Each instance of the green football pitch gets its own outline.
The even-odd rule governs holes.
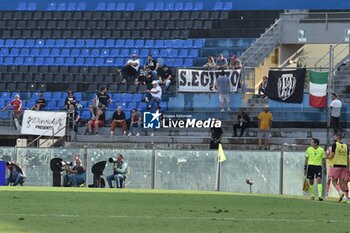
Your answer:
[[[36,233],[43,233],[92,232],[97,233],[112,232],[143,233],[202,232],[218,233],[247,232],[328,232],[350,232],[350,204],[339,204],[336,200],[312,201],[301,197],[239,194],[210,192],[190,191],[131,190],[71,188],[28,187],[0,187],[0,198],[1,202],[0,215],[0,233],[15,233],[19,232]]]

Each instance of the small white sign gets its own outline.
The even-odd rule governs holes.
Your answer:
[[[349,42],[350,34],[350,29],[345,29],[345,42]]]
[[[298,32],[298,42],[306,42],[307,40],[305,30],[301,29],[299,29]]]

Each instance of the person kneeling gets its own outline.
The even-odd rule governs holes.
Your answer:
[[[11,161],[7,162],[6,163],[6,167],[9,171],[9,175],[10,176],[6,177],[5,185],[8,186],[8,185],[15,186],[19,183],[22,187],[26,177],[20,165],[12,161],[10,162]]]
[[[78,159],[76,161],[76,167],[75,165],[72,169],[68,168],[66,169],[66,173],[67,173],[64,177],[64,183],[66,187],[69,186],[77,187],[85,183],[86,175],[86,169],[81,165],[81,161],[82,160]]]

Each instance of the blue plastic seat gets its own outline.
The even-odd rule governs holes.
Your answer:
[[[157,2],[156,1],[155,6],[153,10],[158,11],[163,11],[165,7],[164,4],[164,2]]]
[[[30,52],[31,51],[27,48],[22,48],[20,51],[20,56],[29,56]]]
[[[80,50],[78,49],[72,49],[71,52],[71,56],[78,57],[80,54]]]
[[[122,96],[122,101],[128,102],[132,100],[133,98],[133,94],[128,93],[124,93]]]
[[[17,48],[12,48],[10,52],[10,55],[13,56],[18,56],[19,54],[19,49]]]
[[[126,7],[126,4],[123,2],[118,2],[115,8],[116,11],[125,11]]]
[[[223,10],[224,5],[223,2],[216,2],[214,6],[213,10]]]
[[[184,40],[183,43],[183,47],[186,48],[192,48],[193,44],[193,40],[191,39],[186,39],[188,40]]]
[[[102,11],[106,10],[106,3],[104,2],[99,2],[97,5],[96,10],[98,11]]]
[[[118,39],[117,41],[116,39],[115,47],[119,48],[123,48],[124,46],[124,42],[125,44],[124,40],[120,39]]]
[[[2,110],[5,106],[5,101],[1,100],[0,101],[0,107]]]
[[[76,9],[76,10],[81,11],[85,11],[86,9],[86,3],[84,2],[78,2]]]
[[[104,65],[105,62],[103,58],[97,58],[95,62],[96,63],[91,65],[100,66],[104,66],[105,64]]]
[[[81,118],[86,120],[90,120],[91,116],[91,114],[89,110],[83,110],[81,113]]]
[[[0,39],[0,47],[3,47],[5,42],[4,41],[3,39]]]
[[[176,58],[174,62],[173,66],[178,67],[182,67],[183,65],[183,59],[181,58]]]
[[[144,41],[142,40],[136,40],[135,43],[134,47],[139,48],[143,48],[144,46]]]
[[[222,9],[225,10],[232,10],[233,8],[233,3],[231,2],[224,2],[223,7]]]
[[[25,46],[25,43],[23,39],[17,39],[15,42],[14,47],[20,47],[21,48]]]
[[[55,47],[55,40],[51,39],[47,39],[49,40],[46,40],[45,47],[49,47],[50,48]]]
[[[169,58],[165,60],[165,64],[170,67],[174,66],[174,58]]]
[[[195,48],[199,48],[203,47],[204,43],[204,40],[202,39],[196,39],[194,42],[193,47]]]
[[[66,39],[65,42],[65,47],[75,47],[75,40],[71,39]]]
[[[162,40],[156,40],[154,44],[154,48],[163,48],[164,46],[164,41]]]
[[[149,53],[148,49],[142,49],[140,53],[140,57],[146,57],[150,54]]]
[[[83,57],[87,57],[90,56],[90,49],[82,49],[81,52],[81,54],[79,54]]]
[[[165,2],[164,10],[167,11],[173,11],[174,9],[174,3],[172,2],[167,2],[166,4]]]
[[[138,105],[137,109],[140,111],[147,109],[145,108],[147,107],[145,102],[140,102]]]
[[[39,92],[36,92],[32,93],[31,99],[33,100],[37,100],[39,97],[40,93]]]
[[[7,48],[2,48],[0,51],[0,55],[3,56],[8,56],[9,54],[9,49]]]
[[[184,10],[184,6],[183,2],[176,2],[174,8],[175,11],[180,11]]]
[[[106,40],[105,47],[115,47],[115,40],[111,39],[107,39],[109,40]]]
[[[85,63],[85,65],[91,66],[95,65],[95,59],[93,58],[86,58]]]
[[[137,54],[138,56],[139,52],[139,49],[131,49],[130,52],[130,54]]]
[[[1,100],[7,101],[11,99],[11,93],[9,92],[2,92],[1,95]]]
[[[198,11],[203,10],[203,2],[195,2],[194,5],[193,9],[194,11]]]
[[[120,55],[121,56],[125,57],[129,56],[129,49],[125,49],[125,48],[121,50]]]
[[[109,49],[102,49],[100,52],[100,56],[106,57],[109,56]]]
[[[43,95],[44,99],[47,100],[51,100],[52,98],[52,92],[44,92]]]
[[[131,101],[130,103],[129,101],[128,108],[129,109],[131,110],[137,108],[138,105],[139,104],[133,101]]]
[[[54,58],[52,57],[48,57],[46,58],[45,59],[45,65],[54,65],[55,63]]]
[[[73,57],[68,57],[65,61],[65,65],[69,66],[73,66],[75,62]]]
[[[112,95],[112,99],[114,102],[118,102],[122,100],[122,95],[119,93],[115,93]]]
[[[146,41],[144,45],[145,48],[153,48],[154,46],[154,40],[146,40]]]
[[[57,56],[59,55],[64,57],[68,57],[70,54],[70,50],[68,49],[62,49],[61,52],[57,49],[52,49],[51,52],[51,56]]]
[[[167,58],[169,55],[168,49],[161,49],[160,52],[159,56],[162,57]]]
[[[169,48],[175,47],[174,46],[174,40],[165,40],[164,43],[164,47]]]
[[[74,2],[69,2],[66,9],[68,10],[66,11],[73,11],[77,9],[77,4]]]
[[[95,40],[91,39],[87,39],[86,41],[85,39],[85,47],[94,47],[95,45]]]
[[[48,11],[56,11],[57,9],[57,4],[55,3],[49,3],[48,7],[47,8]]]
[[[60,92],[52,92],[52,94],[51,99],[56,100],[61,100],[62,96],[62,93]]]
[[[22,57],[16,57],[14,63],[16,65],[23,65],[24,63],[24,58]]]
[[[19,2],[17,7],[16,10],[21,11],[27,10],[27,3],[25,2]]]
[[[55,100],[50,100],[46,102],[48,103],[47,104],[45,108],[49,110],[56,110],[57,108],[57,104]]]
[[[34,64],[34,60],[33,57],[26,57],[24,63],[26,65],[33,65]]]
[[[65,45],[65,40],[63,39],[57,39],[55,45],[55,47],[64,47]]]
[[[14,58],[12,57],[6,57],[4,61],[4,64],[7,65],[12,65],[14,62]]]
[[[117,58],[115,62],[115,65],[119,67],[123,66],[124,65],[124,61],[123,58]]]
[[[11,39],[7,39],[5,42],[4,46],[7,47],[14,47],[15,44],[15,40]]]
[[[184,47],[183,42],[185,41],[181,40],[174,40],[173,42],[173,46],[176,48],[183,48]]]
[[[10,115],[10,111],[1,111],[0,114],[0,119],[9,119]]]
[[[188,50],[186,49],[181,49],[179,55],[179,57],[185,58],[188,57]]]
[[[100,39],[96,40],[95,48],[96,47],[105,47],[105,40],[101,39]]]
[[[112,49],[110,54],[112,57],[116,57],[119,56],[119,49]]]
[[[34,57],[39,56],[40,52],[39,49],[32,49],[30,53],[31,56],[36,56]]]
[[[109,2],[108,4],[107,2],[106,10],[109,11],[114,11],[116,8],[116,4],[113,2]]]
[[[191,2],[186,2],[184,6],[184,11],[193,11],[194,7],[194,4]]]
[[[133,11],[137,8],[135,8],[135,3],[133,2],[128,2],[126,5],[125,10],[128,11]]]
[[[61,2],[62,3],[58,3],[57,8],[58,11],[65,11],[67,8],[67,3]]]
[[[90,56],[94,57],[98,57],[100,54],[100,53],[99,49],[92,49],[90,55]]]
[[[186,58],[184,62],[184,66],[187,67],[192,67],[193,65],[193,59],[189,58]]]
[[[77,41],[76,39],[76,43],[75,47],[85,47],[85,40],[83,39],[78,39]]]
[[[129,39],[125,41],[125,43],[124,47],[129,48],[135,47],[134,46],[134,40]]]
[[[191,49],[189,55],[189,57],[195,58],[193,57],[198,57],[198,50],[196,49]]]
[[[108,66],[115,66],[114,61],[114,59],[112,58],[106,58],[105,61],[105,65]],[[97,59],[101,59],[103,58],[99,58]]]
[[[168,106],[166,102],[161,102],[160,105],[160,109],[161,107],[162,111],[166,111],[168,108]]]
[[[136,94],[133,94],[133,96],[132,100],[136,102],[140,102],[142,99],[142,94],[138,93],[134,93]]]
[[[178,50],[176,49],[171,49],[170,52],[169,57],[174,57],[175,59],[178,55]]]
[[[55,60],[55,65],[56,65],[60,66],[65,64],[65,59],[62,57],[57,57]]]
[[[155,3],[153,2],[148,2],[145,7],[144,10],[147,11],[153,11],[155,7]]]
[[[75,61],[75,65],[80,66],[84,65],[85,63],[84,58],[78,57]]]
[[[40,51],[40,55],[43,56],[49,56],[50,54],[50,50],[48,49],[41,49]]]

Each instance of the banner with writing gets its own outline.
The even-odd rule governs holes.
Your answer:
[[[214,89],[216,80],[220,75],[222,71],[218,70],[205,70],[183,69],[178,69],[178,92],[212,92],[217,90]],[[241,70],[237,69],[238,70],[225,70],[225,74],[230,80],[230,91],[235,93],[240,86],[240,82]]]
[[[35,135],[54,136],[61,137],[65,135],[65,131],[67,114],[66,112],[61,112],[41,111],[37,111],[25,110],[22,123],[21,132],[22,134]]]

